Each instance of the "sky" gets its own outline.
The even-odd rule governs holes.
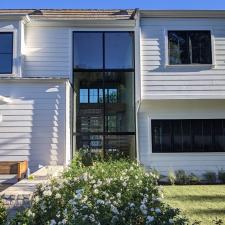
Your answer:
[[[55,8],[53,9],[61,8],[65,9],[69,8],[78,9],[126,9],[130,8],[131,9],[135,8],[146,9],[179,9],[212,10],[225,10],[225,0],[0,0],[0,9],[40,9]]]

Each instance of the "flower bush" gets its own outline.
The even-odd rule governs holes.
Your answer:
[[[0,225],[5,225],[6,223],[7,217],[7,213],[5,208],[1,200],[0,201]]]
[[[124,160],[104,162],[98,162],[89,167],[85,167],[76,159],[64,174],[61,179],[53,180],[45,185],[38,187],[33,199],[31,208],[17,215],[9,224],[16,225],[20,224],[27,225],[60,225],[65,224],[70,225],[74,224],[83,225],[162,225],[168,225],[172,224],[179,225],[183,225],[188,223],[187,219],[181,216],[179,209],[174,209],[162,202],[163,194],[161,190],[157,185],[157,175],[153,173],[148,173],[139,165],[133,162]]]

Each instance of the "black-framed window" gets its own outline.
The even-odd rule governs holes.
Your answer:
[[[212,55],[211,32],[206,30],[196,31],[197,30],[192,30],[190,31],[168,31],[169,63],[170,65],[191,64],[212,64]]]
[[[152,140],[152,152],[157,153],[194,152],[225,152],[225,119],[186,119],[182,120],[151,120]]]
[[[13,32],[0,32],[0,74],[10,74],[12,73],[13,61]]]
[[[77,97],[76,106],[76,130],[74,133],[76,145],[75,147],[78,151],[81,148],[88,148],[96,150],[98,148],[106,154],[122,152],[126,155],[130,155],[130,151],[134,151],[133,141],[135,138],[135,102],[134,98],[135,94],[134,73],[134,33],[122,31],[104,32],[73,32],[74,69],[74,91]],[[101,144],[94,146],[92,139],[95,136],[101,137]]]

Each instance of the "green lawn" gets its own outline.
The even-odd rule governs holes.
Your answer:
[[[200,220],[202,221],[201,225],[211,225],[212,223],[211,221],[217,217],[223,220],[225,225],[225,185],[194,185],[192,186],[164,186],[165,201],[174,207],[182,209],[183,214],[187,216],[192,222],[195,220]]]

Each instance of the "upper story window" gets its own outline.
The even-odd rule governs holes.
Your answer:
[[[11,32],[4,32],[0,33],[0,74],[10,74],[12,73],[13,61],[13,33]]]
[[[130,69],[134,69],[133,50],[133,32],[76,32],[74,36],[74,70],[84,70],[86,69],[91,70],[96,70]]]
[[[212,64],[212,54],[211,39],[211,35],[210,31],[168,31],[169,56],[169,63],[170,65],[195,64]]]

